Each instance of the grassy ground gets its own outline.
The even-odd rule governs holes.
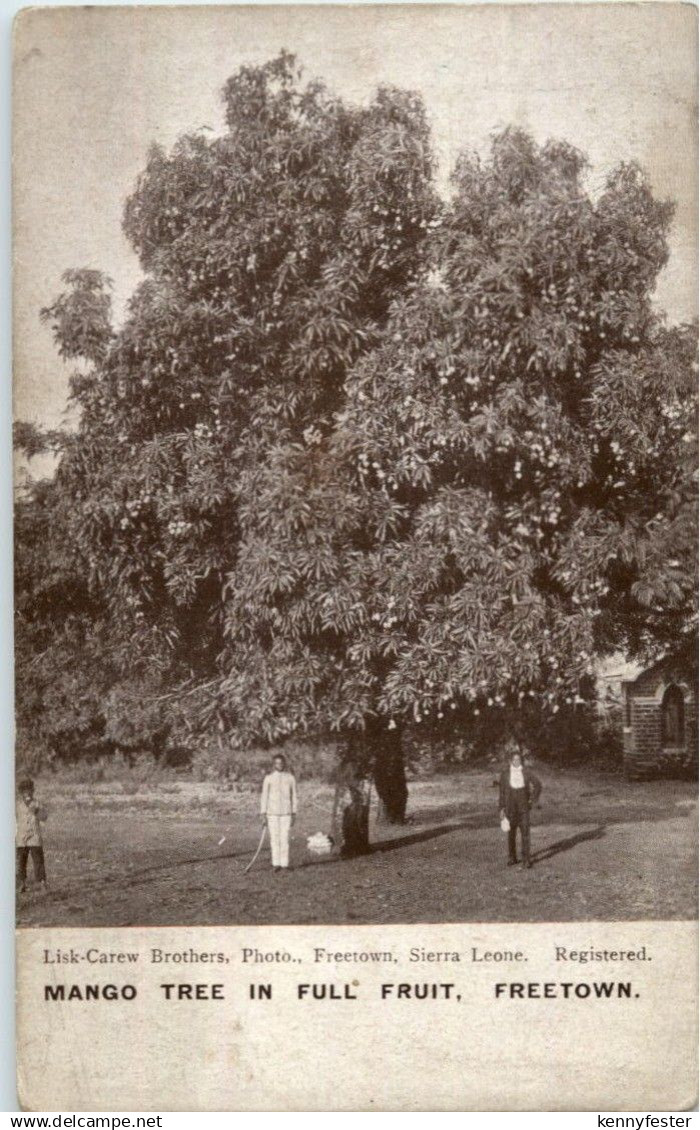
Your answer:
[[[380,827],[372,820],[372,854],[353,861],[308,856],[306,835],[329,827],[330,788],[306,783],[300,787],[300,816],[293,831],[291,871],[278,877],[271,872],[266,848],[249,874],[243,872],[258,842],[260,828],[255,794],[218,792],[213,786],[186,782],[141,788],[136,794],[119,784],[61,785],[57,779],[39,782],[38,795],[51,808],[44,838],[50,887],[46,894],[33,887],[18,897],[18,925],[123,925],[479,921],[556,921],[596,919],[694,918],[696,914],[697,844],[697,790],[692,782],[668,781],[632,784],[600,771],[538,770],[544,784],[541,807],[533,812],[533,869],[506,868],[505,838],[498,825],[494,770],[481,770],[411,783],[408,824],[400,828]]]

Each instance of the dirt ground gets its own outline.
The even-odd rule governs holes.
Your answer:
[[[76,785],[39,781],[38,794],[51,810],[44,832],[50,890],[45,893],[33,885],[18,898],[17,921],[20,926],[316,923],[475,922],[666,919],[695,917],[697,901],[697,788],[684,780],[630,783],[608,773],[537,768],[544,785],[540,808],[533,810],[533,869],[506,868],[506,841],[497,820],[496,769],[478,770],[410,784],[409,823],[399,828],[379,826],[372,812],[372,854],[352,861],[309,856],[305,837],[329,826],[331,795],[329,787],[305,783],[300,786],[300,814],[293,833],[290,873],[277,875],[270,870],[267,843],[252,871],[243,873],[258,843],[260,829],[256,794],[223,792],[210,785],[182,782],[126,791],[120,784]]]

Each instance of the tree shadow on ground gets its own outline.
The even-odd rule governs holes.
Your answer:
[[[443,825],[427,830],[372,843],[367,854],[384,853],[436,838],[464,828],[478,828],[482,826],[468,820]],[[606,833],[606,824],[602,822],[594,828],[583,831],[544,847],[532,854],[532,862],[543,861],[553,856],[570,849],[586,841],[602,838]],[[491,827],[494,821],[491,817],[487,826]]]
[[[167,862],[146,867],[134,875],[135,882],[128,885],[135,886],[142,882],[148,882],[152,880],[146,876],[155,875],[160,872],[172,870],[184,866],[190,866],[217,861],[252,859],[255,849],[211,854]]]
[[[586,819],[608,825],[632,822],[657,823],[681,817],[694,817],[697,804],[693,801],[674,800],[664,806],[660,802],[638,803],[631,797],[629,801],[622,797],[607,797],[607,803],[597,806],[589,802],[582,806],[579,800],[554,801],[533,808],[533,825],[540,827],[567,824],[581,825]],[[453,821],[455,827],[467,826],[477,830],[496,826],[498,813],[496,803],[488,804],[483,802],[471,803],[467,800],[459,800],[438,807],[409,814],[407,825],[417,827]]]
[[[531,853],[531,863],[543,862],[554,856],[571,849],[586,841],[596,840],[606,836],[606,826],[602,824],[595,828],[581,832],[548,845]]]
[[[368,854],[383,853],[392,851],[397,849],[443,836],[457,830],[471,826],[471,822],[466,820],[443,824],[418,832],[413,832],[408,834],[372,842],[370,846]]]
[[[483,827],[492,828],[493,818],[492,814],[487,824],[481,824],[470,820],[466,820],[444,824],[418,832],[395,836],[389,839],[371,842],[368,851],[353,857],[343,857],[336,854],[307,861],[301,864],[302,868],[343,862],[370,857],[375,854],[386,853],[444,836],[464,828],[478,829]],[[602,838],[606,831],[605,823],[601,823],[596,828],[583,831],[544,847],[532,854],[532,861],[543,861],[559,853],[570,849],[585,841]]]
[[[253,850],[212,854],[175,860],[149,866],[131,874],[122,872],[104,875],[90,883],[83,882],[79,888],[49,888],[53,901],[60,901],[73,896],[76,890],[95,890],[110,883],[116,883],[125,890],[157,882],[163,873],[170,872],[182,867],[188,867],[215,862],[224,862],[228,860],[240,860],[251,859],[254,853]]]

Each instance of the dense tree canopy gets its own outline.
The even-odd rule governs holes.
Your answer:
[[[433,260],[395,303],[381,341],[359,359],[345,381],[346,401],[330,434],[305,443],[280,443],[265,466],[251,469],[244,481],[240,558],[225,602],[230,643],[223,697],[236,704],[241,724],[276,736],[323,721],[329,727],[359,726],[377,714],[391,727],[469,704],[474,716],[537,696],[557,708],[581,699],[598,655],[618,649],[645,655],[678,641],[693,614],[694,333],[689,329],[666,330],[652,312],[649,293],[665,258],[670,207],[655,202],[639,169],[625,166],[613,174],[597,202],[581,188],[582,157],[564,145],[537,146],[523,134],[507,132],[496,139],[488,162],[463,158],[455,175],[456,195],[431,246]]]
[[[346,107],[319,84],[302,85],[293,58],[285,53],[262,68],[242,68],[224,88],[228,132],[211,140],[201,133],[183,138],[169,156],[155,147],[125,211],[123,228],[140,258],[146,277],[130,301],[125,322],[117,331],[110,324],[109,280],[95,270],[72,270],[63,277],[69,288],[41,314],[52,326],[60,355],[81,365],[71,382],[71,398],[79,413],[78,432],[65,440],[57,479],[52,532],[88,589],[105,603],[115,661],[126,670],[160,671],[169,685],[213,673],[222,641],[222,591],[237,555],[241,471],[265,460],[271,445],[327,430],[344,397],[345,374],[358,356],[375,342],[393,300],[421,268],[423,246],[436,212],[428,131],[420,99],[400,91],[381,89],[367,108]],[[17,441],[32,455],[42,446],[34,428],[22,426]]]
[[[69,290],[45,312],[64,357],[82,359],[71,390],[81,415],[77,431],[66,440],[52,493],[50,531],[90,602],[80,611],[103,626],[111,671],[157,674],[163,688],[193,688],[190,726],[221,729],[233,741],[278,740],[298,731],[369,733],[380,752],[400,726],[506,710],[516,719],[529,702],[554,712],[587,696],[597,656],[617,650],[650,657],[676,645],[692,627],[695,585],[694,418],[697,375],[693,327],[667,327],[651,305],[652,291],[665,260],[672,207],[654,199],[642,170],[630,164],[613,171],[597,198],[586,190],[584,157],[563,142],[540,146],[518,130],[496,136],[487,160],[464,154],[457,166],[449,203],[436,198],[426,116],[417,95],[384,88],[367,108],[348,108],[318,84],[302,85],[293,59],[285,54],[262,68],[242,68],[224,89],[228,130],[222,137],[186,136],[169,155],[155,148],[125,211],[124,228],[146,272],[120,329],[110,326],[108,281],[94,271],[68,273]],[[35,559],[20,566],[30,588],[42,565]],[[36,435],[26,428],[21,442],[36,446]]]

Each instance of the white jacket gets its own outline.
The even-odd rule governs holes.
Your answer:
[[[21,846],[43,846],[41,822],[46,820],[48,811],[35,800],[28,805],[22,798],[18,798],[16,804],[16,845]]]
[[[288,816],[296,814],[297,808],[297,795],[295,777],[291,772],[274,770],[264,778],[261,797],[260,815]]]

